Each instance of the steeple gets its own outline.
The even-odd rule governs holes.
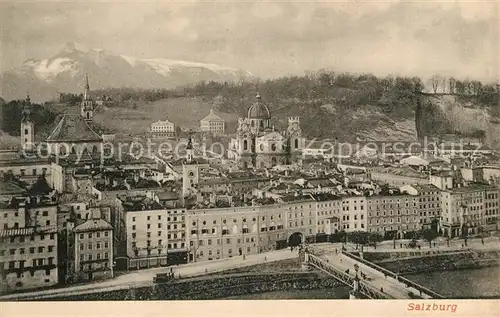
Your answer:
[[[87,121],[92,121],[93,117],[94,106],[93,101],[90,95],[90,89],[89,85],[88,74],[86,74],[85,77],[85,87],[84,89],[83,98],[81,102],[81,116]]]
[[[192,131],[190,131],[189,136],[188,143],[186,148],[187,156],[187,163],[191,163],[193,160],[193,155],[194,149],[193,151],[192,136]]]
[[[83,100],[90,100],[90,89],[89,85],[88,74],[86,74],[85,77],[85,86],[84,91]]]

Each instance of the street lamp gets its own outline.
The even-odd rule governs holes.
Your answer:
[[[358,277],[359,264],[358,266],[357,262],[355,265],[354,263],[355,275],[356,280],[360,279]]]

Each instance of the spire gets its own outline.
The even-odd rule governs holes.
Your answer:
[[[90,98],[90,89],[89,85],[88,74],[86,74],[85,77],[85,84],[83,100],[89,100]]]
[[[213,109],[210,109],[210,115],[213,115],[214,113]]]
[[[193,149],[192,140],[192,132],[190,129],[189,136],[187,147],[186,149],[188,150],[192,150]]]
[[[186,149],[187,159],[187,163],[192,163],[193,159],[193,152],[192,135],[192,130],[190,130],[189,135],[188,143]]]

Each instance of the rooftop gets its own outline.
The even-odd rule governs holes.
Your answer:
[[[12,182],[8,181],[0,180],[0,194],[3,195],[15,195],[22,194],[26,193],[26,190]]]
[[[64,115],[47,139],[48,142],[62,142],[81,141],[98,142],[102,142],[102,137],[95,132],[83,118],[79,115]]]
[[[112,230],[113,228],[111,225],[102,219],[91,219],[75,227],[74,231],[77,232],[102,231],[100,230]]]
[[[211,109],[209,114],[207,116],[200,120],[201,121],[207,121],[212,122],[216,121],[220,122],[224,122],[224,121],[220,116],[216,115],[214,111]]]

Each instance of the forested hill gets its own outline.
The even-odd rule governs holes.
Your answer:
[[[497,86],[483,84],[479,82],[461,81],[450,79],[427,83],[427,93],[420,78],[390,76],[381,78],[368,74],[335,73],[330,71],[319,71],[303,76],[284,77],[270,80],[233,83],[203,82],[186,88],[145,90],[126,88],[107,89],[93,92],[95,97],[105,95],[113,101],[108,102],[107,110],[99,112],[96,117],[108,126],[118,130],[127,128],[116,118],[123,114],[122,120],[136,120],[142,130],[155,120],[166,117],[176,118],[178,125],[193,125],[213,108],[219,113],[227,115],[229,132],[234,132],[237,116],[244,116],[248,108],[254,101],[257,91],[270,109],[277,128],[285,127],[288,116],[300,116],[305,135],[310,138],[336,138],[344,141],[361,140],[417,140],[416,116],[418,123],[418,134],[428,136],[459,131],[465,134],[484,134],[488,144],[495,145],[500,132],[497,119],[500,115],[499,90]],[[17,122],[5,124],[6,117],[2,115],[2,129],[17,129]],[[190,122],[181,119],[190,118]]]

